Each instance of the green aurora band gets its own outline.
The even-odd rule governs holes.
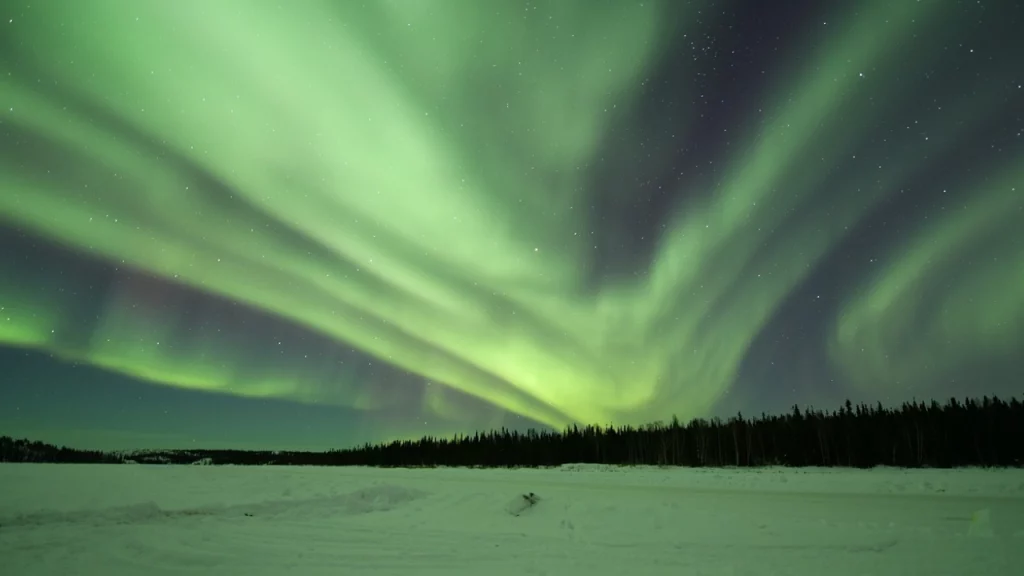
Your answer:
[[[1024,203],[1018,191],[1024,180],[1024,157],[1014,167],[971,187],[975,191],[972,203],[944,207],[945,215],[929,226],[885,267],[885,272],[846,305],[838,319],[832,353],[858,384],[878,393],[879,385],[902,385],[943,379],[964,363],[1011,357],[1023,348],[1021,329],[1024,323]],[[943,286],[938,297],[925,297],[927,286]]]
[[[512,17],[519,4],[506,2],[302,2],[281,4],[237,0],[154,2],[42,2],[9,27],[26,66],[58,81],[68,99],[57,98],[31,74],[0,76],[4,122],[45,142],[55,162],[29,162],[12,152],[0,156],[0,220],[76,250],[266,311],[427,379],[555,427],[572,422],[640,423],[661,418],[705,416],[734,383],[745,352],[787,296],[862,219],[930,162],[954,149],[966,126],[992,120],[997,93],[986,89],[920,116],[934,135],[907,161],[875,157],[864,141],[872,119],[890,117],[917,95],[913,79],[885,88],[885,101],[867,97],[875,80],[905,66],[898,48],[912,37],[923,46],[914,65],[926,67],[957,22],[936,1],[868,0],[829,33],[797,68],[777,72],[776,96],[739,142],[715,191],[677,208],[646,275],[585,287],[591,242],[585,170],[615,124],[627,121],[633,96],[666,40],[672,2],[598,3],[580,0],[544,3],[528,18]],[[977,190],[969,202],[936,214],[843,305],[830,345],[831,356],[854,385],[865,388],[932,378],[947,366],[1020,344],[1024,313],[1024,233],[1021,195],[1024,157],[963,185]],[[385,401],[356,380],[317,378],[315,369],[297,370],[304,351],[296,349],[276,368],[248,372],[227,338],[182,339],[171,314],[136,314],[130,295],[108,294],[101,320],[86,344],[66,347],[58,337],[69,304],[4,274],[0,278],[0,342],[51,352],[154,382],[194,389],[377,409]],[[830,160],[860,154],[864,166],[835,185]],[[459,419],[440,391],[427,396],[424,410]],[[941,281],[946,294],[917,306],[921,284]]]

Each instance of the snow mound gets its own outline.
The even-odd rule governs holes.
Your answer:
[[[348,513],[358,514],[391,510],[399,506],[425,496],[425,492],[414,490],[396,485],[384,484],[363,489],[357,490],[346,495],[341,500],[344,508]]]
[[[565,472],[581,472],[585,473],[602,472],[620,472],[628,468],[616,465],[583,463],[573,463],[571,464],[564,464],[556,468],[560,471]],[[634,471],[638,467],[633,467]]]

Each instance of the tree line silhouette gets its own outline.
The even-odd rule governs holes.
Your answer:
[[[81,450],[24,439],[14,439],[3,435],[0,439],[0,462],[34,462],[57,463],[123,463],[123,459],[117,455],[100,451]]]
[[[238,450],[177,450],[116,453],[78,450],[5,437],[0,438],[0,461],[15,462],[284,465],[411,467],[459,466],[464,467],[537,467],[576,463],[619,465],[701,466],[833,466],[867,468],[877,466],[946,468],[972,466],[995,467],[1021,466],[1024,461],[1024,403],[1015,398],[1008,401],[986,396],[980,400],[951,398],[945,405],[912,401],[893,409],[847,402],[837,410],[826,412],[796,407],[787,415],[764,415],[749,420],[741,414],[728,419],[696,419],[684,425],[675,418],[669,423],[658,422],[642,426],[573,426],[561,432],[532,430],[521,432],[504,429],[449,438],[430,437],[321,452],[246,451]]]

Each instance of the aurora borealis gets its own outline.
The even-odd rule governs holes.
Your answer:
[[[70,444],[241,443],[258,429],[260,445],[323,446],[505,426],[644,422],[786,409],[794,403],[832,406],[847,398],[885,401],[1024,392],[1024,43],[1019,3],[922,0],[768,4],[594,0],[537,2],[468,0],[345,2],[56,0],[0,8],[0,363],[0,418],[11,430]]]

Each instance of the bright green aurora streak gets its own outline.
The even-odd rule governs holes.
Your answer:
[[[793,70],[780,72],[775,100],[741,138],[715,191],[678,208],[647,274],[589,289],[583,284],[591,243],[584,170],[616,122],[621,122],[668,34],[663,24],[673,2],[607,3],[562,0],[543,4],[530,20],[510,16],[518,4],[492,1],[271,3],[236,0],[155,2],[97,0],[36,5],[11,29],[28,65],[58,79],[69,99],[59,99],[29,76],[0,76],[5,123],[44,138],[61,159],[49,165],[0,157],[0,219],[106,260],[262,309],[431,380],[556,427],[575,422],[635,422],[706,415],[733,383],[748,347],[788,295],[855,225],[935,156],[950,152],[965,125],[986,120],[994,94],[982,92],[921,117],[939,128],[913,159],[892,163],[874,157],[864,141],[871,118],[884,117],[915,94],[912,80],[886,88],[884,103],[868,97],[872,78],[904,65],[898,46],[914,36],[936,49],[955,22],[937,1],[869,0],[848,17]],[[1023,157],[999,176],[978,181],[976,202],[940,213],[846,305],[835,327],[832,356],[854,382],[864,387],[931,377],[949,363],[1020,341],[1024,296],[1024,269],[1020,197]],[[324,382],[281,370],[241,375],[228,344],[218,340],[174,342],[173,318],[140,317],[114,295],[87,347],[67,350],[54,337],[63,318],[56,296],[0,278],[0,341],[45,350],[171,386],[371,408],[376,401],[355,382]],[[946,264],[968,268],[927,311],[914,307],[916,285],[934,280]],[[833,160],[858,155],[873,166],[823,190]],[[927,336],[906,342],[920,314],[929,315]],[[963,256],[998,244],[998,260]],[[443,396],[432,396],[423,408],[445,414]],[[821,201],[825,193],[841,197],[842,210]]]

